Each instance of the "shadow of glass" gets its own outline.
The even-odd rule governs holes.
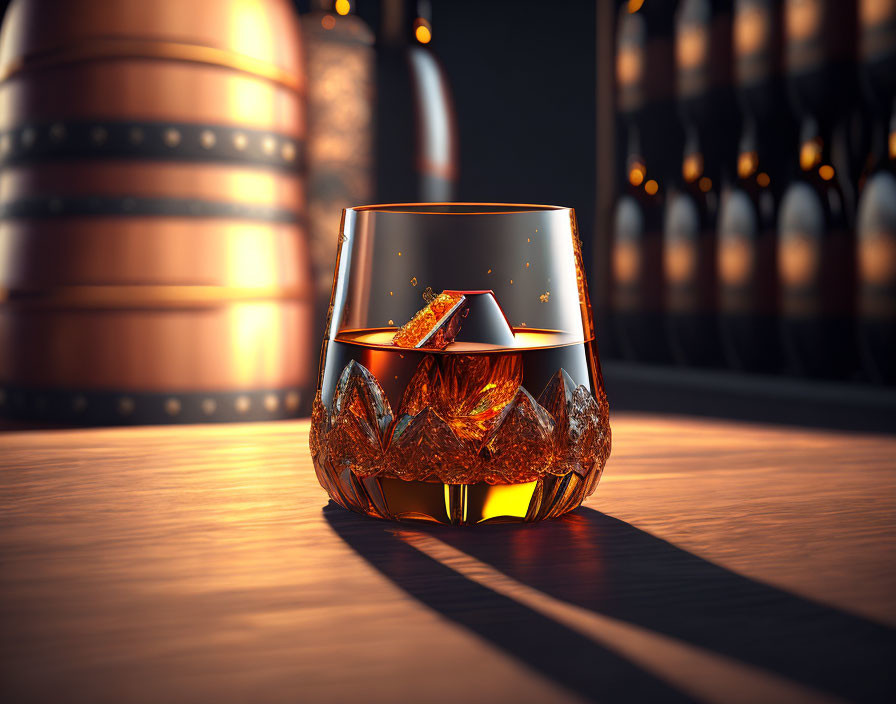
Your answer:
[[[419,525],[408,529],[432,536],[526,585],[565,602],[681,640],[773,672],[825,692],[856,701],[896,701],[896,630],[739,575],[612,517],[585,507],[563,518],[534,525],[504,524],[472,529]],[[605,700],[673,700],[687,697],[637,666],[580,634],[511,599],[470,580],[396,537],[396,524],[360,517],[332,506],[324,514],[336,533],[368,562],[416,599],[483,637],[559,683],[587,697]]]
[[[588,700],[606,702],[652,701],[657,702],[689,702],[694,700],[619,655],[602,647],[589,638],[510,598],[468,579],[454,570],[413,547],[395,534],[401,525],[350,513],[330,503],[324,510],[325,518],[337,535],[370,564],[413,598],[491,643],[557,684]]]

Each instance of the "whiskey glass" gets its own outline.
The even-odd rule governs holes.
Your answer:
[[[378,518],[456,524],[534,521],[558,516],[577,507],[596,487],[611,449],[608,407],[601,374],[575,216],[572,208],[522,204],[431,203],[362,206],[343,211],[334,279],[313,406],[310,446],[317,477],[334,502],[348,509]]]

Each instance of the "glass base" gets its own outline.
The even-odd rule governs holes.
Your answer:
[[[584,477],[572,471],[562,476],[549,475],[534,481],[518,484],[489,484],[484,482],[468,484],[445,484],[440,482],[414,481],[383,477],[360,477],[347,468],[337,473],[329,467],[314,466],[320,483],[334,501],[345,508],[373,517],[404,521],[423,521],[443,524],[466,525],[485,523],[529,522],[557,517],[574,509],[596,488],[603,469],[596,464]]]

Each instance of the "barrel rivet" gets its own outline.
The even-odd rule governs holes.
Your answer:
[[[132,127],[129,132],[129,138],[130,142],[134,144],[141,144],[144,138],[144,133],[142,129],[138,127]]]
[[[210,416],[214,414],[216,410],[217,406],[216,401],[211,398],[207,398],[202,401],[202,409],[205,414]]]
[[[133,399],[129,397],[121,397],[118,401],[118,408],[119,414],[124,416],[129,415],[134,411],[135,405]]]
[[[233,142],[235,148],[240,151],[245,150],[248,145],[248,139],[246,135],[241,132],[234,133]]]
[[[236,398],[235,403],[235,408],[237,412],[241,414],[245,414],[249,409],[251,405],[251,402],[248,396],[241,395]]]
[[[103,144],[107,140],[108,134],[107,130],[100,126],[95,126],[91,131],[91,139],[94,143],[98,145]]]
[[[298,391],[289,391],[286,395],[285,400],[285,404],[286,408],[290,411],[294,411],[298,409],[300,398]]]
[[[269,412],[273,413],[278,409],[279,405],[279,400],[276,394],[272,393],[265,394],[264,403],[265,409]]]
[[[289,161],[293,161],[296,154],[296,150],[294,145],[290,142],[285,142],[281,150],[281,154],[284,160]]]
[[[208,129],[202,131],[200,138],[200,142],[202,146],[206,149],[211,149],[215,145],[216,141],[216,137],[214,132]]]
[[[168,415],[174,416],[180,413],[181,407],[181,403],[179,399],[173,397],[166,400],[165,406],[165,410]]]
[[[66,134],[66,129],[64,124],[60,123],[54,123],[50,129],[50,136],[53,141],[61,141],[65,138]]]
[[[263,139],[262,146],[264,153],[269,156],[274,154],[276,150],[276,141],[274,137],[268,135]]]
[[[181,140],[181,134],[177,129],[173,128],[169,128],[164,131],[163,137],[164,141],[167,146],[172,148],[177,146]]]

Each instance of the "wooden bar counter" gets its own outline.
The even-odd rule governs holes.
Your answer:
[[[623,413],[613,417],[614,450],[601,484],[585,506],[560,520],[534,525],[493,525],[459,528],[390,523],[358,517],[328,503],[315,478],[307,447],[308,421],[237,425],[8,432],[0,436],[0,702],[554,702],[701,701],[705,702],[896,701],[896,437]]]

